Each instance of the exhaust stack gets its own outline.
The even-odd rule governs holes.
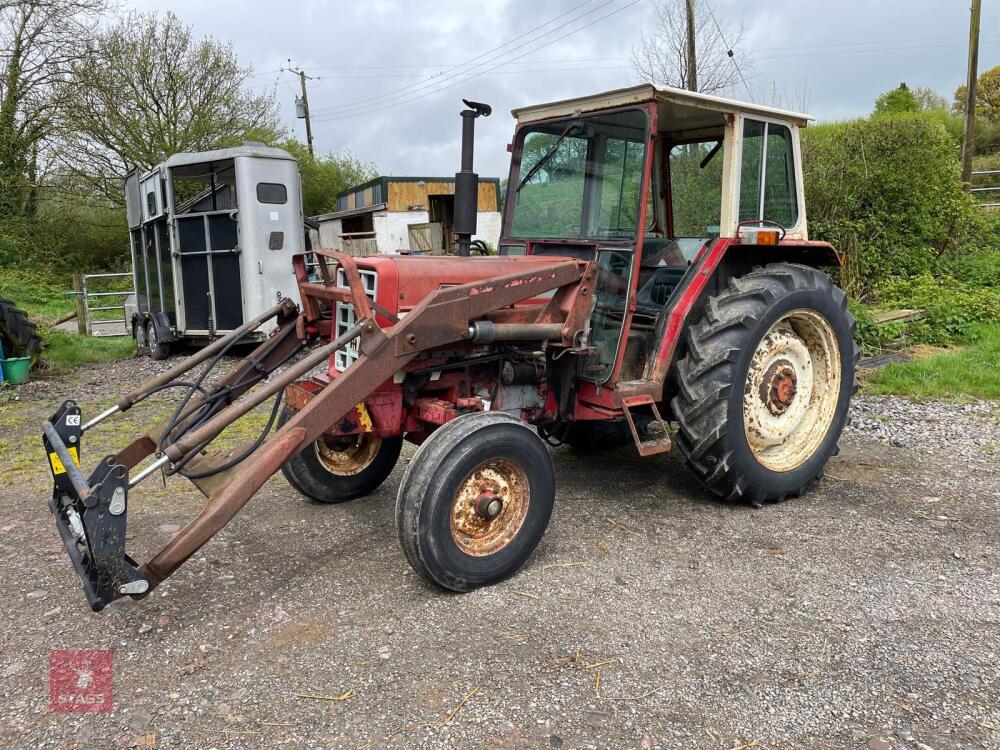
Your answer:
[[[463,100],[468,109],[462,111],[462,144],[461,169],[455,176],[454,223],[453,229],[458,239],[457,255],[466,256],[470,254],[471,239],[477,228],[478,196],[478,176],[473,169],[475,119],[481,116],[490,116],[492,112],[491,106],[487,104]]]

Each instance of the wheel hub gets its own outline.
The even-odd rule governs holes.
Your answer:
[[[792,404],[797,392],[798,378],[793,364],[787,360],[781,359],[770,365],[764,375],[760,389],[760,399],[767,407],[771,414],[777,415],[785,412]]]
[[[484,463],[471,472],[459,488],[452,504],[451,529],[453,540],[462,551],[472,556],[482,557],[497,553],[509,544],[517,535],[526,517],[530,500],[530,483],[524,470],[517,464],[507,459],[494,459]]]
[[[480,518],[489,521],[499,516],[503,509],[503,500],[490,491],[486,491],[481,494],[477,500],[476,507],[477,512]]]

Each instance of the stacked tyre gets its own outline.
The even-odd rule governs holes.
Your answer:
[[[22,357],[30,357],[32,367],[36,364],[41,354],[42,348],[42,341],[37,332],[35,323],[31,322],[24,311],[16,307],[12,301],[0,297],[0,341],[3,347],[3,356],[7,358]]]

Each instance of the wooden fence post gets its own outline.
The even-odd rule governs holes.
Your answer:
[[[76,315],[78,327],[78,331],[80,335],[88,335],[87,325],[86,302],[83,293],[83,280],[81,274],[73,274],[73,288],[75,293],[74,297],[76,306]]]

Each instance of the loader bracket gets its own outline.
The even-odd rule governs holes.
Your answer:
[[[125,551],[127,506],[128,502],[128,470],[112,456],[106,456],[82,487],[78,468],[74,464],[79,461],[80,429],[80,410],[74,402],[67,400],[52,417],[44,440],[54,481],[53,496],[49,503],[58,530],[73,564],[83,583],[83,589],[93,611],[100,611],[110,602],[125,595],[140,596],[149,591],[148,583],[138,571],[138,565]]]

